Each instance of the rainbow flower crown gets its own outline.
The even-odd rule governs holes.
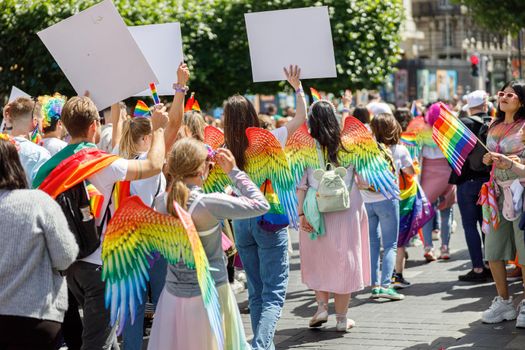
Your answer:
[[[3,140],[11,143],[15,146],[18,151],[19,149],[19,145],[17,141],[12,137],[9,135],[5,133],[0,133],[0,140]]]

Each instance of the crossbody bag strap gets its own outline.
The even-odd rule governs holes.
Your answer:
[[[114,183],[112,190],[110,194],[110,197],[103,216],[99,226],[98,225],[99,233],[102,234],[102,229],[104,228],[104,224],[108,224],[111,219],[111,214],[110,207],[112,203],[113,195],[113,193],[115,189],[116,183]]]

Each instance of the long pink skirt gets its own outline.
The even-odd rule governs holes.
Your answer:
[[[217,342],[211,329],[210,324],[204,305],[202,296],[188,298],[178,297],[163,289],[157,306],[147,350],[218,350]],[[246,340],[241,318],[235,298],[228,283],[217,288],[219,295],[225,340],[224,350],[245,350],[252,349]]]
[[[300,230],[300,251],[302,280],[311,290],[330,292],[340,294],[347,294],[361,290],[370,284],[371,273],[370,266],[368,220],[365,207],[360,193],[355,183],[351,192],[349,210],[324,214],[325,230],[325,235],[319,237],[315,240],[310,239],[308,232]]]
[[[448,161],[444,158],[434,159],[423,158],[422,167],[421,186],[427,198],[430,203],[435,203],[439,197],[442,197],[442,201],[439,210],[450,208],[456,201],[456,187],[448,183],[452,170],[449,165]]]

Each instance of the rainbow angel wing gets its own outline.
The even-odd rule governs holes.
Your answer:
[[[320,166],[316,148],[315,141],[311,136],[305,123],[292,135],[288,138],[285,149],[285,152],[288,158],[292,174],[293,174],[296,185],[300,182],[306,167],[317,168]]]
[[[342,144],[345,150],[340,151],[339,156],[341,160],[341,165],[345,167],[353,165],[357,173],[366,181],[385,196],[388,199],[395,198],[399,198],[399,188],[396,182],[395,176],[390,169],[390,165],[382,154],[377,143],[368,129],[360,121],[353,117],[349,116],[345,120],[341,138]]]
[[[259,188],[268,178],[271,182],[273,188],[277,193],[278,198],[291,223],[294,228],[298,228],[297,217],[297,199],[295,191],[295,182],[285,153],[280,143],[270,131],[255,127],[246,128],[246,134],[249,141],[249,145],[246,151],[246,164],[245,171]]]
[[[158,252],[164,256],[170,264],[176,264],[181,260],[189,269],[196,269],[197,277],[211,326],[218,342],[219,348],[223,348],[224,340],[218,295],[206,255],[190,215],[175,203],[175,207],[179,218],[169,215],[160,214],[144,204],[138,196],[131,196],[118,209],[108,226],[102,246],[102,280],[106,282],[105,297],[106,308],[110,308],[112,326],[119,320],[118,334],[122,333],[129,312],[132,324],[135,320],[137,305],[144,303],[143,294],[147,287],[146,283],[149,279],[149,267],[148,260],[154,252]]]
[[[208,193],[217,192],[224,192],[224,189],[228,186],[234,186],[227,174],[223,171],[221,167],[216,164],[210,171],[205,183],[204,182],[203,188],[204,192]],[[212,126],[206,126],[204,132],[204,142],[208,145],[214,150],[216,150],[221,147],[225,144],[224,135],[222,131]]]

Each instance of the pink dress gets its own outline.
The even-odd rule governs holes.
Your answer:
[[[348,294],[363,289],[370,284],[371,271],[370,266],[368,220],[365,207],[359,190],[353,178],[348,175],[344,178],[348,187],[352,181],[352,187],[350,195],[350,206],[348,210],[324,214],[325,234],[315,240],[311,239],[308,232],[300,230],[300,253],[302,282],[312,290],[330,292],[340,294]],[[305,189],[309,187],[317,188],[318,182],[313,177],[313,170],[308,167],[298,188]],[[352,174],[351,167],[348,174]]]

